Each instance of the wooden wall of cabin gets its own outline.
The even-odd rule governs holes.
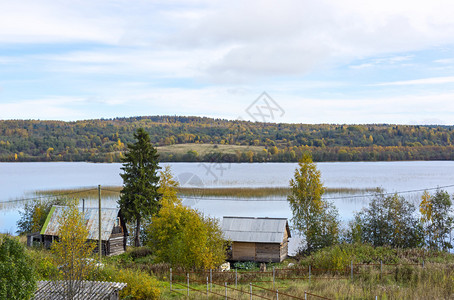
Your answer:
[[[256,246],[256,257],[255,261],[260,262],[280,262],[281,254],[280,248],[280,244],[276,243],[257,243]]]
[[[109,240],[107,243],[107,255],[117,255],[123,253],[124,253],[124,244],[123,246],[124,237],[122,232],[119,233],[111,235]]]
[[[255,259],[255,255],[256,251],[255,247],[255,243],[245,242],[233,242],[232,245],[232,260],[237,261],[254,261]]]
[[[238,242],[233,242],[232,247],[232,261],[247,261],[266,262],[264,263],[273,262],[280,262],[287,257],[288,243],[283,243],[283,245],[276,243],[260,243]]]

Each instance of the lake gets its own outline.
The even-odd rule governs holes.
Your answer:
[[[121,164],[101,164],[78,162],[52,162],[48,163],[0,163],[0,232],[15,232],[20,208],[24,203],[13,200],[25,198],[33,198],[35,190],[63,189],[103,186],[122,186],[122,180],[120,176]],[[370,188],[381,187],[387,192],[427,189],[454,184],[454,161],[410,161],[408,162],[353,162],[317,163],[325,186],[331,188]],[[297,165],[293,163],[169,163],[160,165],[170,165],[173,173],[183,186],[208,187],[287,187]],[[249,199],[230,199],[209,197],[199,199],[185,198],[184,203],[212,216],[218,217],[227,216],[282,217],[291,218],[291,212],[285,198]],[[331,198],[338,209],[340,217],[344,222],[352,218],[354,211],[358,211],[368,203],[371,197],[365,196],[338,194],[328,194],[325,198]],[[104,199],[103,206],[115,206],[115,199]],[[422,192],[404,194],[417,201]],[[444,189],[452,193],[454,192],[454,187]],[[88,202],[86,207],[97,204]]]

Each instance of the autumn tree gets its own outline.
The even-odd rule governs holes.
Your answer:
[[[450,196],[446,191],[438,190],[432,197],[427,191],[423,194],[419,208],[421,215],[421,220],[423,224],[426,245],[427,245],[429,249],[436,250],[447,250],[452,248],[452,244],[450,238],[450,234],[453,228],[454,222],[452,203]]]
[[[118,204],[126,222],[135,222],[134,246],[140,246],[140,233],[142,220],[151,218],[151,216],[159,211],[160,205],[159,199],[161,197],[158,191],[159,185],[159,177],[157,172],[160,168],[158,164],[158,160],[159,156],[156,149],[152,146],[149,135],[143,128],[139,128],[134,135],[136,143],[127,145],[128,150],[125,155],[122,169],[124,173],[120,174],[123,179],[124,184]]]
[[[16,240],[7,236],[0,236],[0,299],[7,299],[16,300],[29,299],[32,297],[36,287],[36,277],[30,259],[25,252],[24,247]]]
[[[18,234],[24,234],[36,232],[39,232],[44,224],[47,217],[53,205],[66,205],[73,204],[77,201],[63,198],[55,198],[57,199],[45,200],[37,200],[25,203],[23,209],[19,212],[21,216],[17,223],[18,230],[17,231]]]
[[[396,194],[392,195],[385,195],[378,192],[369,204],[369,205],[356,214],[351,227],[356,229],[356,234],[360,236],[361,242],[370,244],[374,246],[387,246],[403,248],[409,248],[422,246],[423,241],[421,224],[415,214],[416,209],[414,205],[408,201],[403,197]]]
[[[67,207],[59,217],[58,222],[59,226],[58,231],[58,240],[52,243],[51,250],[55,255],[55,259],[59,266],[62,281],[57,281],[54,283],[60,285],[65,299],[73,299],[80,289],[84,289],[82,280],[86,279],[90,271],[93,267],[93,260],[91,260],[96,243],[87,241],[89,233],[87,228],[85,219],[83,215],[76,206],[72,205]]]
[[[173,265],[183,267],[187,269],[203,269],[214,268],[220,265],[225,259],[225,243],[220,225],[217,219],[204,216],[195,210],[182,205],[181,201],[176,194],[177,182],[174,181],[169,168],[166,168],[161,174],[160,188],[159,191],[163,194],[161,201],[162,207],[148,227],[148,232],[150,236],[150,240],[148,244],[153,250],[158,261],[167,262]]]
[[[305,153],[299,162],[298,167],[295,171],[294,177],[290,182],[291,192],[287,199],[293,214],[292,222],[295,229],[305,236],[305,245],[301,248],[302,252],[307,254],[324,247],[329,246],[337,242],[338,238],[338,231],[339,224],[337,211],[332,203],[322,199],[325,189],[321,181],[321,174],[309,155]]]

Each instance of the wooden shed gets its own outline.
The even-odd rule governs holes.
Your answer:
[[[236,261],[276,262],[281,262],[288,257],[288,240],[291,236],[287,219],[285,218],[264,218],[242,217],[232,217],[228,216],[223,218],[222,229],[226,238],[232,242],[231,256],[231,260]]]
[[[119,210],[118,208],[101,208],[101,229],[102,251],[102,255],[115,255],[123,253],[126,249],[126,236],[124,226],[120,223]],[[42,237],[41,239],[47,249],[52,242],[58,238],[58,233],[60,225],[59,220],[63,212],[68,207],[64,206],[53,206],[50,211],[40,233]],[[83,214],[88,231],[88,240],[94,241],[98,244],[99,236],[99,212],[98,208],[83,208]],[[82,212],[82,208],[78,209]],[[95,251],[98,251],[96,246]]]

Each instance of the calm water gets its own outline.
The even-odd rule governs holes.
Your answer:
[[[121,164],[98,164],[78,162],[74,163],[0,163],[0,232],[15,232],[20,208],[22,204],[11,200],[34,197],[33,192],[37,190],[62,189],[85,187],[95,187],[99,184],[103,186],[122,186],[122,180],[120,176]],[[322,174],[322,179],[326,187],[339,188],[369,188],[380,187],[389,192],[423,189],[454,184],[454,161],[429,161],[427,162],[366,162],[318,163],[317,165]],[[174,175],[183,186],[228,187],[286,187],[293,176],[297,163],[244,164],[170,163]],[[281,198],[266,199],[274,201],[255,201],[244,199],[225,200],[204,198],[205,199],[185,199],[184,203],[212,216],[221,217],[225,215],[244,216],[291,217],[291,213],[285,199]],[[332,200],[338,208],[340,216],[344,221],[350,219],[355,211],[359,210],[368,203],[370,197],[348,198]],[[408,197],[417,199],[421,193],[408,193]],[[115,200],[106,200],[105,206],[115,205]],[[454,188],[446,188],[450,193],[454,193]],[[330,194],[328,198],[343,196]]]

